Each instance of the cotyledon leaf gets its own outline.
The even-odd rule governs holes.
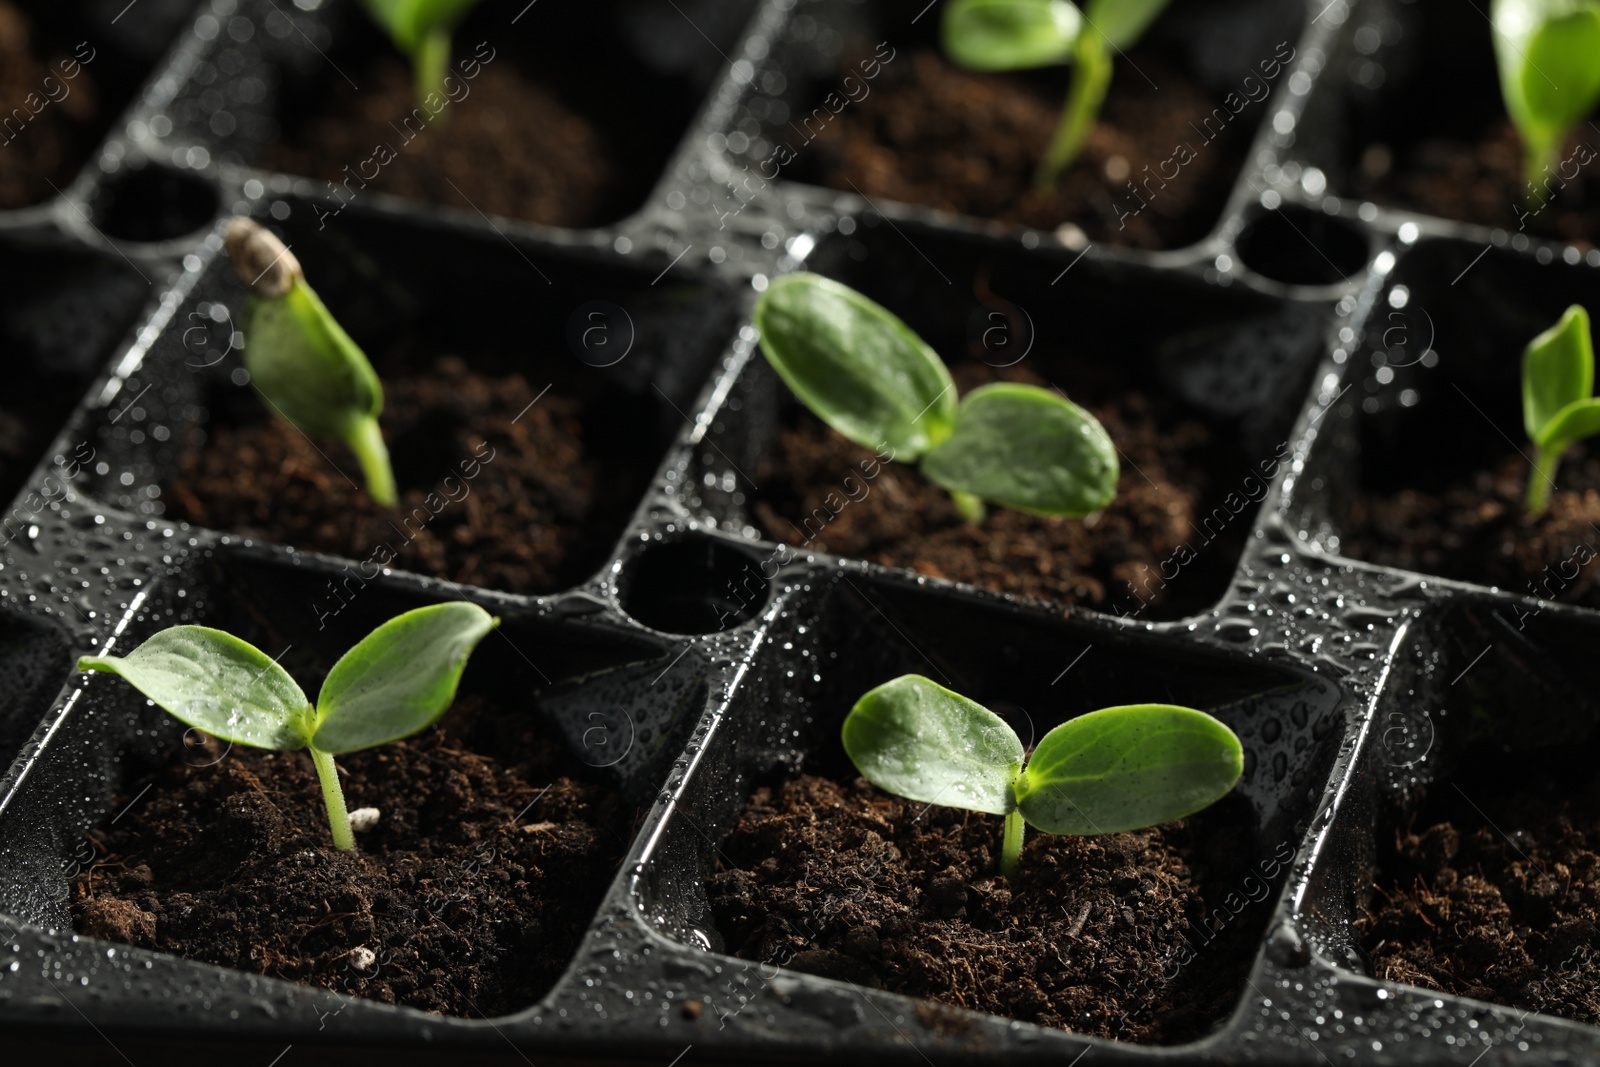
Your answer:
[[[329,672],[318,697],[316,728],[311,742],[319,749],[335,754],[365,749],[416,733],[435,722],[452,704],[465,665],[476,644],[498,624],[498,620],[476,604],[452,602],[412,610],[383,623],[344,655]]]
[[[812,412],[844,437],[871,449],[892,448],[898,459],[910,462],[949,436],[957,405],[955,385],[939,356],[897,317],[859,292],[819,275],[801,272],[772,280],[753,312],[763,353],[785,383]]]
[[[254,646],[226,632],[202,626],[180,625],[159,632],[125,656],[86,656],[77,661],[78,670],[111,672],[120,676],[180,721],[224,740],[267,749],[293,750],[305,747],[311,735],[313,710],[303,691],[283,668]]]
[[[996,382],[973,390],[960,402],[953,433],[924,457],[920,468],[929,479],[950,490],[964,492],[1013,509],[1046,515],[1081,516],[1102,509],[1114,498],[1119,470],[1117,449],[1102,426],[1087,410],[1039,386]]]
[[[953,0],[945,6],[941,21],[941,39],[945,52],[953,61],[971,70],[986,71],[1022,70],[1068,62],[1082,25],[1082,16],[1077,7],[1065,0]]]
[[[915,801],[1001,815],[1013,810],[1012,785],[1024,759],[1024,749],[1015,732],[1004,721],[980,705],[920,675],[906,675],[872,689],[859,700],[847,717],[842,730],[843,746],[861,774],[880,788]]]
[[[1236,735],[1221,722],[1198,710],[1169,705],[1146,704],[1115,707],[1087,713],[1059,725],[1043,737],[1016,785],[1017,805],[1026,822],[1048,832],[1064,834],[1102,834],[1156,825],[1199,811],[1228,793],[1243,773],[1243,751]]]

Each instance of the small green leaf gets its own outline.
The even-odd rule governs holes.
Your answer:
[[[407,52],[414,52],[420,47],[430,32],[436,29],[450,29],[478,0],[363,0],[372,19],[387,30],[398,47]]]
[[[1525,426],[1529,439],[1542,446],[1550,424],[1561,411],[1576,402],[1589,399],[1593,389],[1594,361],[1588,314],[1581,305],[1571,305],[1558,323],[1534,338],[1525,349],[1522,365],[1522,389]]]
[[[1588,115],[1600,98],[1600,4],[1590,0],[1493,0],[1491,7],[1494,43],[1506,109],[1530,148],[1527,178],[1534,180],[1550,154],[1558,150],[1566,132]]]
[[[960,404],[953,433],[924,457],[921,468],[927,477],[949,490],[965,492],[1009,508],[1046,515],[1080,516],[1104,508],[1114,497],[1119,468],[1117,450],[1102,426],[1088,411],[1045,389],[1012,383],[996,383],[973,390]]]
[[[898,460],[912,461],[949,435],[957,404],[955,386],[939,356],[899,319],[857,291],[819,275],[801,272],[774,279],[756,305],[754,316],[764,354],[786,384],[813,413],[846,438],[871,449],[892,448]]]
[[[342,438],[358,456],[371,498],[382,506],[393,506],[397,499],[393,473],[377,418],[382,406],[381,384],[371,364],[301,276],[297,261],[286,275],[291,280],[280,296],[253,295],[243,316],[246,341],[244,360],[255,388],[273,410],[308,435],[327,435]]]
[[[1227,726],[1201,711],[1169,705],[1134,705],[1097,710],[1067,721],[1044,735],[1016,786],[1018,808],[1027,822],[1047,832],[1065,834],[1101,834],[1156,825],[1197,812],[1227,794],[1243,773],[1243,752],[1237,737]]]
[[[1089,0],[1085,14],[1085,21],[1089,28],[1103,35],[1114,49],[1126,49],[1136,43],[1151,23],[1167,6],[1170,0]]]
[[[266,749],[295,750],[307,746],[313,725],[313,710],[303,691],[283,668],[254,646],[225,632],[201,626],[179,625],[159,632],[125,656],[83,656],[77,664],[79,670],[119,674],[152,701],[184,723],[224,740]]]
[[[1015,807],[1011,788],[1025,755],[1021,741],[1004,721],[980,705],[919,675],[905,675],[871,690],[858,701],[845,720],[842,732],[843,747],[861,774],[882,789],[915,801],[999,815],[1007,814]]]
[[[941,26],[943,50],[957,64],[976,71],[998,71],[1021,70],[1068,62],[1083,20],[1077,7],[1065,0],[952,0],[944,9]]]
[[[368,748],[416,733],[435,722],[451,705],[468,658],[479,641],[500,621],[481,608],[465,602],[451,602],[405,612],[378,627],[343,656],[330,671],[319,694],[313,743],[321,751],[337,754]]]
[[[1540,439],[1534,441],[1540,450],[1558,457],[1569,446],[1579,441],[1600,433],[1600,398],[1591,397],[1584,400],[1575,401],[1556,414],[1546,425]]]
[[[275,299],[252,297],[244,317],[245,363],[253,384],[277,412],[307,433],[345,437],[356,420],[377,415],[383,406],[379,379],[359,346],[346,333],[303,278],[296,278],[288,293]]]

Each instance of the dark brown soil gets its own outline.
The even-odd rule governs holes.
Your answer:
[[[1115,499],[1104,511],[1082,519],[1040,517],[994,507],[981,526],[966,522],[947,494],[906,463],[884,463],[874,479],[862,479],[875,454],[846,440],[796,405],[781,436],[778,458],[755,475],[762,491],[754,507],[767,534],[778,540],[815,549],[1006,592],[1131,615],[1172,618],[1210,606],[1236,559],[1249,521],[1237,517],[1201,527],[1225,494],[1240,487],[1253,472],[1236,450],[1171,400],[1137,391],[1120,378],[1083,360],[1037,355],[1022,365],[1000,369],[975,361],[960,362],[951,369],[961,394],[991,381],[1006,380],[1059,388],[1101,421],[1124,457]],[[862,498],[838,506],[849,492]]]
[[[709,895],[718,927],[737,956],[985,1012],[1118,1040],[1169,1043],[1195,1039],[1208,1031],[1233,1008],[1254,955],[1258,925],[1217,906],[1250,875],[1251,845],[1225,807],[1155,829],[1074,839],[1029,832],[1015,885],[996,875],[1001,819],[893,798],[865,782],[803,776],[776,788],[758,788],[721,850],[724,866],[713,876]],[[1233,920],[1209,944],[1208,912]],[[735,1004],[712,1006],[720,1014],[738,1010]]]
[[[1341,553],[1366,561],[1487,585],[1554,600],[1600,607],[1599,568],[1587,566],[1600,552],[1600,461],[1585,444],[1571,448],[1559,468],[1548,511],[1535,520],[1526,519],[1522,508],[1530,464],[1518,455],[1509,455],[1491,468],[1472,475],[1436,494],[1406,488],[1389,496],[1362,495],[1355,500],[1341,542]]]
[[[1600,799],[1600,786],[1587,774],[1551,797],[1511,791],[1502,795],[1469,787],[1469,796],[1447,786],[1439,789],[1439,802],[1380,844],[1379,871],[1363,914],[1354,924],[1375,977],[1558,1015],[1591,1024],[1600,1022]]]
[[[640,478],[606,468],[586,447],[585,411],[593,399],[587,378],[557,383],[531,382],[519,373],[490,374],[476,370],[457,357],[421,359],[403,349],[375,362],[385,386],[384,428],[402,500],[393,512],[376,505],[365,495],[357,462],[341,441],[309,439],[250,396],[249,409],[236,421],[219,419],[184,452],[181,477],[163,489],[173,516],[199,525],[370,562],[364,578],[383,565],[505,591],[540,594],[570,587],[585,579],[605,560],[638,499]]]
[[[84,52],[91,65],[82,64],[71,49],[37,39],[31,20],[15,4],[0,0],[0,114],[7,122],[0,134],[0,208],[15,208],[47,200],[71,182],[98,139],[98,108],[92,64],[94,52]]]
[[[1156,51],[1138,50],[1118,61],[1101,118],[1081,155],[1050,192],[1032,190],[1033,172],[1057,125],[1069,82],[1067,71],[1027,76],[967,72],[926,48],[906,48],[882,68],[865,99],[846,105],[811,145],[790,142],[803,159],[812,152],[821,183],[846,191],[1050,230],[1072,222],[1092,241],[1145,248],[1177,248],[1201,239],[1219,217],[1263,106],[1249,103],[1225,125],[1215,118],[1208,132],[1203,123],[1221,104]]]
[[[268,148],[260,165],[335,183],[340,201],[357,200],[368,190],[428,203],[570,227],[593,225],[613,215],[621,186],[630,185],[629,162],[590,121],[567,106],[557,94],[519,69],[503,54],[482,65],[460,102],[444,102],[435,117],[426,108],[408,122],[417,105],[409,66],[390,56],[379,57],[357,75],[360,93],[341,82],[330,84],[325,109],[288,131],[289,139]],[[456,62],[472,58],[462,44]]]
[[[73,882],[74,927],[81,933],[452,1016],[493,1016],[528,1006],[545,993],[569,961],[630,841],[632,813],[615,793],[590,781],[581,767],[541,736],[533,719],[491,708],[481,696],[463,696],[435,729],[408,740],[339,758],[348,806],[380,809],[377,828],[357,835],[358,853],[334,850],[316,776],[308,755],[208,745],[180,752],[156,777],[147,794],[134,790],[118,804],[132,807],[88,835],[94,858]],[[376,957],[366,968],[359,948]]]
[[[1357,170],[1355,192],[1384,203],[1457,220],[1498,227],[1592,247],[1600,233],[1600,130],[1582,124],[1564,148],[1560,160],[1536,196],[1530,200],[1524,175],[1522,142],[1510,120],[1501,114],[1486,124],[1480,139],[1473,141],[1439,138],[1410,147],[1401,166],[1391,166],[1392,154],[1388,146],[1369,148]]]

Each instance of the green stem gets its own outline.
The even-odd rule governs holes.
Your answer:
[[[958,510],[968,522],[977,525],[981,524],[986,516],[986,509],[983,500],[976,495],[954,489],[950,490],[951,497]]]
[[[441,28],[435,28],[428,31],[412,53],[415,92],[417,103],[421,106],[428,95],[433,93],[444,94],[444,80],[448,73],[451,54],[451,39],[449,31]],[[444,110],[437,116],[441,121],[444,116]]]
[[[1072,82],[1055,134],[1035,173],[1034,188],[1039,191],[1051,190],[1064,169],[1073,162],[1083,147],[1096,121],[1111,79],[1112,60],[1104,39],[1098,32],[1088,31],[1081,35],[1076,46]]]
[[[1019,859],[1024,837],[1025,824],[1019,810],[1014,809],[1005,816],[1003,835],[1003,843],[1000,868],[1001,874],[1009,880],[1015,880],[1018,871]]]
[[[1529,476],[1525,504],[1526,512],[1529,517],[1536,517],[1544,512],[1548,505],[1550,488],[1560,457],[1559,451],[1553,452],[1536,447]]]
[[[320,750],[314,747],[308,747],[318,774],[328,812],[333,841],[337,849],[353,852],[356,848],[342,789],[332,754]]]
[[[1523,202],[1537,210],[1545,205],[1545,191],[1542,181],[1546,168],[1553,163],[1559,165],[1559,142],[1536,141],[1524,136],[1524,175],[1526,186]]]
[[[377,418],[373,416],[364,416],[354,422],[345,439],[355,453],[362,468],[369,496],[380,506],[391,507],[397,503],[397,491],[388,453]]]

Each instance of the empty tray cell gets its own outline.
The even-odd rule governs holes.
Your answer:
[[[1226,1019],[1241,995],[1272,905],[1339,741],[1338,691],[1314,676],[1097,624],[1062,620],[989,600],[843,571],[818,579],[789,606],[731,698],[726,720],[711,737],[666,828],[643,899],[658,924],[688,944],[785,969],[1067,1030],[1133,1042],[1176,1043],[1199,1038]],[[1090,710],[1127,703],[1176,702],[1208,711],[1237,731],[1246,751],[1244,777],[1233,793],[1197,816],[1141,831],[1073,838],[1028,830],[1016,881],[998,876],[1001,818],[899,799],[861,780],[839,741],[844,716],[866,691],[906,673],[919,673],[994,710],[1029,749],[1057,724]],[[706,1006],[731,1026],[755,991],[731,982]],[[968,1025],[932,1004],[914,1012],[929,1027]]]
[[[490,605],[502,620],[471,656],[454,702],[438,723],[407,739],[336,757],[358,850],[335,850],[316,773],[306,751],[278,752],[219,741],[162,713],[119,677],[96,673],[80,681],[0,818],[0,850],[7,856],[3,910],[42,925],[72,924],[82,934],[134,947],[449,1015],[480,1017],[511,1013],[535,1004],[562,974],[630,845],[634,826],[705,699],[696,656],[676,661],[666,643],[554,614]],[[150,634],[180,621],[215,626],[257,645],[314,695],[335,660],[383,620],[438,599],[409,582],[385,577],[345,589],[347,603],[334,616],[319,609],[337,572],[220,550],[158,582],[145,608],[112,649],[123,654]]]
[[[1426,241],[1404,257],[1360,331],[1341,352],[1350,389],[1320,425],[1320,438],[1296,494],[1304,500],[1324,494],[1330,526],[1314,540],[1349,557],[1560,600],[1600,606],[1592,560],[1600,551],[1600,459],[1591,441],[1571,446],[1554,474],[1549,508],[1535,521],[1525,519],[1525,498],[1533,451],[1524,425],[1520,378],[1523,349],[1534,337],[1557,322],[1572,303],[1600,309],[1600,274],[1588,267],[1538,263],[1536,257],[1462,241]],[[1313,527],[1318,503],[1301,516]]]
[[[1299,403],[1324,323],[1320,310],[1231,287],[1069,255],[1040,259],[1007,244],[951,236],[919,227],[874,225],[871,218],[853,237],[835,237],[812,254],[811,268],[857,288],[904,320],[945,359],[962,394],[991,381],[1023,382],[1058,391],[1099,417],[1122,456],[1117,496],[1105,510],[1085,518],[1043,518],[995,507],[981,526],[967,522],[946,493],[885,451],[860,448],[829,429],[795,401],[763,358],[755,356],[719,418],[694,485],[701,500],[751,518],[763,536],[801,548],[915,570],[924,575],[1140,618],[1177,618],[1215,604],[1229,581],[1259,502],[1288,452],[1285,435]],[[718,491],[730,460],[738,465],[736,494]]]
[[[599,570],[625,529],[711,366],[731,335],[737,309],[726,287],[680,274],[675,284],[650,286],[654,273],[617,255],[567,251],[535,242],[509,243],[489,227],[446,228],[350,209],[323,228],[324,204],[280,200],[284,233],[313,287],[370,358],[384,386],[383,426],[401,497],[397,508],[383,508],[368,499],[354,455],[339,440],[310,438],[274,414],[250,385],[242,354],[244,291],[228,258],[218,255],[91,430],[103,452],[90,492],[128,509],[289,545],[505,591],[542,593],[575,586]]]
[[[1600,680],[1592,651],[1600,629],[1568,612],[1465,602],[1440,611],[1416,629],[1398,657],[1369,738],[1367,775],[1388,782],[1361,837],[1375,854],[1364,870],[1347,871],[1360,959],[1375,978],[1591,1023],[1600,1022],[1600,958],[1596,952],[1595,880],[1600,877],[1600,793],[1594,781],[1600,706],[1593,697]]]

